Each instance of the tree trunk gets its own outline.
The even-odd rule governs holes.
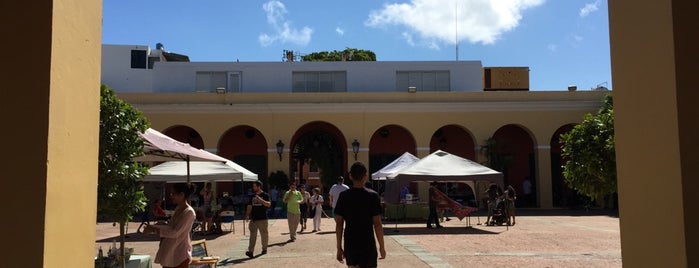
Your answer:
[[[119,253],[120,257],[121,267],[126,267],[125,250],[125,222],[119,222],[120,236],[120,246]]]

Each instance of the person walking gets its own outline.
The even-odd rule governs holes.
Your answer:
[[[432,228],[432,222],[434,222],[436,228],[442,228],[442,226],[440,225],[437,213],[437,205],[439,201],[437,185],[437,181],[433,181],[430,185],[428,196],[429,210],[429,215],[427,221],[427,228]]]
[[[344,184],[344,178],[340,175],[337,179],[337,183],[332,186],[329,191],[329,202],[331,203],[332,209],[332,217],[334,217],[335,216],[334,211],[336,206],[337,200],[339,197],[340,193],[349,189],[349,187],[348,186]]]
[[[322,215],[323,205],[324,201],[322,195],[320,195],[320,190],[319,188],[315,188],[311,191],[313,191],[313,196],[310,198],[311,210],[312,211],[311,216],[313,216],[313,231],[311,232],[321,231],[320,227]]]
[[[300,204],[304,198],[301,194],[296,188],[296,184],[293,182],[289,184],[289,190],[285,193],[283,197],[283,201],[287,206],[287,217],[289,228],[289,232],[290,238],[289,242],[294,242],[296,239],[296,231],[298,227],[300,220]]]
[[[261,254],[266,254],[268,245],[268,225],[267,210],[271,205],[270,196],[266,193],[262,191],[262,183],[259,181],[254,181],[252,185],[252,190],[254,194],[250,200],[246,207],[245,221],[249,221],[248,225],[250,233],[249,244],[245,255],[252,259],[257,237],[257,232],[259,231],[261,239],[261,247],[262,249]]]
[[[506,209],[508,217],[507,223],[510,225],[514,226],[516,222],[516,218],[515,215],[516,211],[515,208],[516,192],[514,188],[510,185],[508,185],[504,193],[504,196],[506,200]]]
[[[192,249],[190,233],[192,225],[196,217],[194,209],[189,205],[187,200],[194,190],[193,185],[186,183],[177,183],[173,185],[170,197],[173,203],[177,205],[173,215],[168,224],[145,225],[144,233],[151,233],[158,234],[161,238],[159,246],[154,262],[159,264],[163,267],[171,267],[184,268],[189,267],[192,258],[191,253]]]
[[[303,232],[306,228],[306,224],[309,213],[310,207],[312,206],[310,203],[310,197],[311,197],[310,193],[306,191],[305,186],[306,185],[301,185],[298,189],[301,194],[303,198],[303,199],[300,205],[301,218],[300,223],[301,231],[300,229],[299,233]]]
[[[279,194],[279,191],[273,186],[269,191],[270,198],[271,202],[270,211],[270,216],[271,218],[275,218],[277,217],[275,209],[276,208]]]
[[[383,259],[387,256],[384,244],[384,237],[381,219],[381,205],[379,195],[374,191],[364,187],[367,180],[367,168],[360,162],[355,162],[350,169],[350,176],[353,187],[346,191],[342,192],[339,196],[335,210],[336,231],[336,259],[341,263],[345,260],[348,267],[377,267],[377,259]],[[379,247],[377,255],[376,241],[378,240]]]

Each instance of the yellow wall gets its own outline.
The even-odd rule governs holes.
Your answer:
[[[618,173],[622,256],[624,265],[630,267],[699,267],[698,236],[694,220],[698,211],[695,197],[699,175],[698,166],[697,122],[699,97],[696,88],[696,64],[699,60],[697,51],[696,20],[697,3],[692,1],[664,0],[645,2],[626,0],[609,2],[612,67],[615,93],[615,125]]]
[[[2,44],[2,51],[6,51],[4,58],[3,95],[1,99],[3,129],[4,151],[2,164],[3,196],[5,207],[1,236],[7,244],[2,253],[4,267],[93,267],[95,233],[99,98],[101,15],[101,1],[59,0],[16,2],[3,6],[0,25],[12,34]]]
[[[324,121],[337,127],[343,135],[351,152],[351,141],[356,139],[361,143],[358,161],[368,163],[370,151],[368,147],[372,135],[385,125],[394,124],[402,126],[412,134],[417,146],[417,157],[423,157],[429,154],[429,143],[435,131],[444,126],[452,124],[459,125],[469,132],[477,145],[482,144],[501,127],[510,124],[518,125],[528,132],[533,142],[536,159],[535,178],[539,207],[552,208],[550,141],[557,129],[568,124],[581,122],[584,113],[596,113],[604,95],[610,92],[594,91],[561,92],[458,92],[382,93],[331,93],[315,94],[293,93],[230,94],[200,93],[178,94],[135,94],[123,93],[118,95],[141,110],[152,123],[152,127],[161,130],[177,125],[189,126],[199,132],[206,148],[216,149],[220,139],[228,129],[236,126],[247,125],[257,128],[268,141],[268,171],[281,170],[289,174],[288,167],[289,147],[293,136],[303,125],[315,121]],[[284,159],[280,163],[276,150],[276,143],[280,139],[285,145]],[[348,164],[354,161],[350,151]],[[478,155],[478,161],[485,161],[484,156]]]

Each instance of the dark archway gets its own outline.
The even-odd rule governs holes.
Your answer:
[[[505,162],[505,167],[503,171],[505,185],[512,185],[515,189],[517,193],[522,193],[522,184],[527,177],[533,186],[533,193],[532,200],[536,200],[536,195],[537,191],[535,177],[536,163],[534,151],[534,143],[528,131],[518,125],[510,124],[500,128],[494,133],[493,138],[495,142],[496,153],[504,156]],[[528,204],[520,204],[517,206],[536,206],[536,203]]]
[[[369,144],[369,174],[377,171],[401,156],[403,153],[408,152],[417,156],[416,149],[417,147],[415,139],[411,133],[404,127],[397,125],[385,125],[376,130],[372,135]]]
[[[344,136],[337,127],[327,122],[315,121],[307,124],[303,126],[296,132],[292,138],[290,147],[291,151],[290,163],[290,179],[295,179],[299,183],[320,187],[323,191],[329,186],[335,183],[338,176],[346,176],[347,158],[347,142]]]
[[[470,133],[462,127],[457,125],[446,125],[434,132],[430,141],[430,153],[431,153],[437,150],[442,150],[457,156],[475,161],[475,142]]]
[[[204,143],[202,138],[199,133],[194,129],[188,126],[180,125],[175,125],[177,126],[172,126],[165,129],[162,133],[172,138],[181,142],[187,143],[196,148],[200,149],[204,149]]]
[[[560,135],[571,131],[575,126],[575,124],[568,124],[558,128],[551,137],[550,145],[551,159],[552,193],[553,207],[578,207],[584,205],[586,202],[585,197],[580,195],[574,190],[568,187],[564,180],[563,171],[562,167],[568,160],[562,156],[562,145],[560,141]]]
[[[246,125],[242,125],[233,127],[226,131],[219,140],[218,147],[218,154],[221,156],[231,160],[249,170],[257,174],[259,179],[264,182],[264,185],[268,185],[267,181],[268,169],[267,171],[268,164],[267,141],[263,134],[256,128]],[[234,182],[218,182],[218,192],[242,193],[240,187],[233,187]]]

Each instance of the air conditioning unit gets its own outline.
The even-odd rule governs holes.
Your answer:
[[[226,88],[224,87],[217,87],[216,89],[216,93],[221,94],[227,93],[226,92]]]
[[[417,92],[416,91],[416,87],[415,86],[412,86],[408,87],[408,92],[413,93]]]

